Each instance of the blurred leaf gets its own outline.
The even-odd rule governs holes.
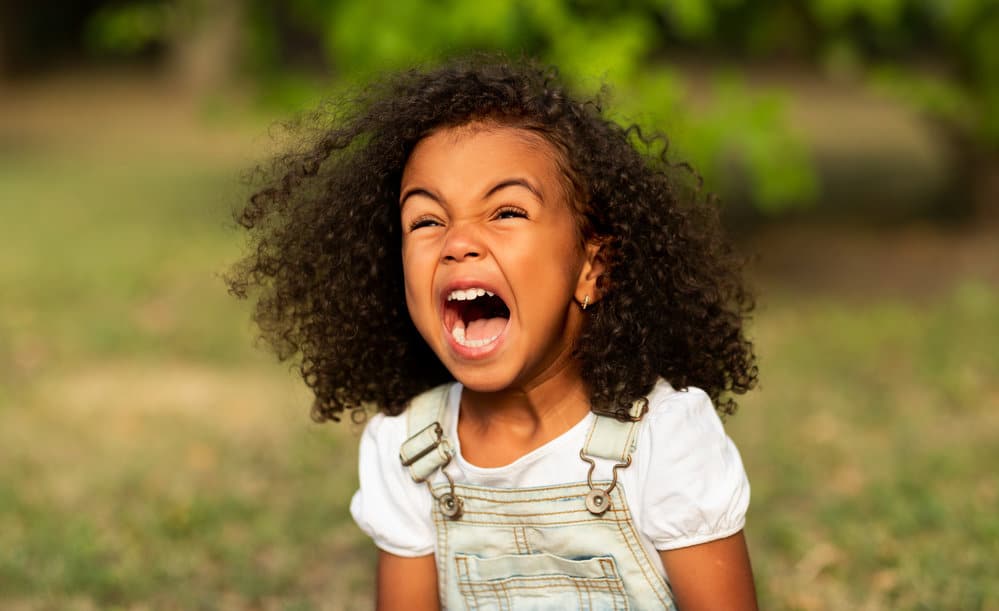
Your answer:
[[[999,0],[811,0],[801,3],[753,3],[742,0],[636,0],[612,4],[591,0],[476,0],[373,0],[366,2],[339,0],[248,0],[246,54],[269,104],[298,110],[311,99],[309,82],[288,61],[308,39],[321,57],[321,75],[335,82],[315,89],[362,83],[382,71],[435,63],[447,57],[479,50],[538,57],[559,67],[570,82],[592,90],[594,81],[607,81],[617,93],[621,114],[669,134],[681,158],[692,162],[713,189],[743,192],[759,209],[772,212],[813,199],[817,190],[816,172],[808,151],[791,130],[778,96],[743,85],[716,83],[712,104],[700,108],[689,102],[687,84],[662,66],[676,52],[714,57],[781,57],[816,63],[832,74],[868,83],[985,146],[999,147]],[[102,10],[94,20],[93,35],[105,47],[128,52],[163,37],[169,25],[165,4],[135,1]]]
[[[704,39],[714,31],[716,9],[709,0],[654,0],[657,6],[669,20],[679,36],[685,39]]]
[[[86,27],[86,40],[89,47],[97,52],[125,55],[137,53],[153,43],[162,42],[167,38],[171,16],[169,7],[160,3],[133,3],[120,5],[107,5],[102,8],[91,18]]]
[[[871,78],[876,87],[901,99],[909,105],[919,110],[969,128],[979,118],[972,98],[966,90],[952,80],[927,74],[906,72],[889,65],[883,65],[872,70]]]

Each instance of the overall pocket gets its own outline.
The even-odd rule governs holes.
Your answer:
[[[506,610],[578,609],[590,611],[629,610],[628,600],[614,558],[610,556],[597,556],[581,559],[569,559],[546,553],[534,554],[510,554],[487,558],[458,553],[455,557],[458,587],[468,609]]]

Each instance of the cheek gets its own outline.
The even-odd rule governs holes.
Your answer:
[[[420,250],[404,242],[402,250],[403,260],[403,276],[406,305],[411,319],[418,325],[423,320],[432,316],[432,301],[431,297],[433,277],[433,267],[426,257],[420,257]]]
[[[557,262],[557,270],[552,271],[567,283],[569,290],[574,290],[579,275],[586,261],[586,252],[579,239],[574,225],[567,221],[560,232],[550,238],[549,247],[552,259]]]
[[[427,289],[423,288],[423,283],[414,282],[412,276],[407,274],[404,278],[406,308],[410,319],[419,334],[428,344],[432,344],[434,331],[437,326],[435,312]]]
[[[416,310],[417,304],[420,303],[418,285],[416,281],[413,266],[404,264],[404,289],[406,305],[411,318],[416,319],[418,314]]]

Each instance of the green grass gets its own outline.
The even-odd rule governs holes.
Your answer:
[[[729,431],[739,444],[755,487],[748,531],[767,608],[985,609],[999,605],[999,572],[993,560],[999,548],[999,484],[990,465],[999,464],[999,391],[993,373],[999,370],[999,353],[992,349],[999,341],[999,292],[974,281],[958,285],[952,294],[919,306],[899,301],[856,303],[787,295],[761,313],[757,331],[764,375],[762,389],[747,399],[742,412],[729,421]]]
[[[237,254],[240,240],[230,229],[227,208],[237,193],[241,161],[216,155],[182,156],[162,152],[80,154],[41,147],[25,151],[0,149],[0,552],[0,607],[15,609],[318,609],[365,608],[371,604],[374,550],[350,520],[347,506],[355,484],[356,430],[310,423],[307,394],[285,367],[253,348],[247,308],[229,297],[218,275]],[[762,386],[727,423],[750,472],[754,495],[747,529],[764,609],[999,609],[999,418],[999,289],[972,277],[955,279],[951,290],[915,301],[899,297],[861,299],[799,292],[788,286],[765,286],[753,332],[761,356]]]
[[[246,358],[247,317],[226,294],[219,276],[238,251],[227,209],[238,190],[237,172],[231,164],[152,160],[145,163],[82,159],[78,157],[14,155],[0,159],[0,206],[4,221],[0,246],[0,296],[5,314],[0,321],[0,337],[9,338],[0,349],[1,381],[23,370],[115,357],[176,358],[234,363]]]

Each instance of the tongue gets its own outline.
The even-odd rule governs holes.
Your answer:
[[[509,319],[500,317],[493,318],[477,319],[467,323],[465,334],[465,338],[471,340],[477,340],[490,339],[501,334]]]

